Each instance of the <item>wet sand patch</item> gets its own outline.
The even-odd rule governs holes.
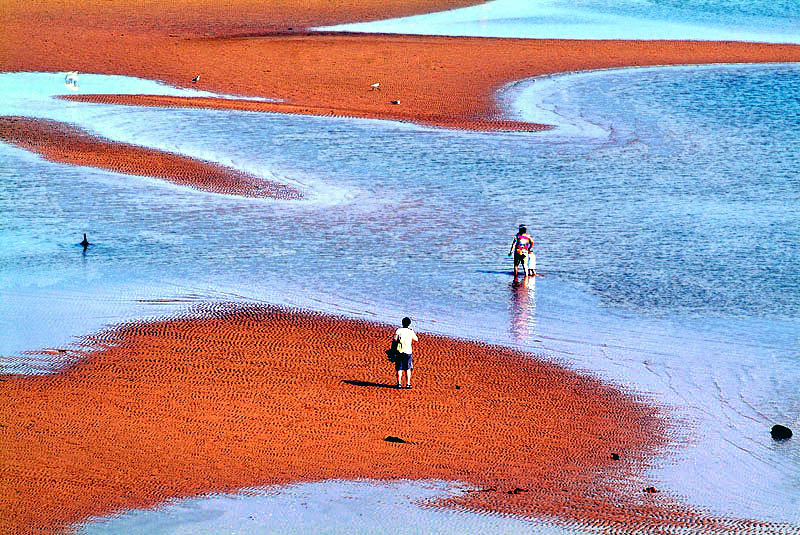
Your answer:
[[[95,349],[56,374],[41,376],[4,376],[0,386],[0,418],[6,451],[0,483],[0,531],[56,531],[87,518],[132,508],[154,507],[166,500],[251,487],[330,479],[436,479],[466,483],[475,489],[457,498],[442,498],[440,506],[554,519],[562,522],[652,533],[667,527],[693,527],[712,532],[733,524],[747,529],[751,522],[709,520],[666,493],[649,493],[642,472],[671,438],[665,415],[643,397],[547,361],[509,349],[422,333],[416,351],[414,390],[392,390],[396,374],[384,355],[393,327],[313,313],[258,306],[218,305],[189,316],[123,325],[86,339]]]
[[[69,96],[72,100],[158,106],[192,106],[301,114],[391,119],[449,128],[491,131],[527,131],[544,129],[543,125],[512,121],[497,101],[497,92],[510,82],[553,73],[638,66],[721,63],[800,62],[800,46],[751,43],[674,41],[601,41],[464,38],[425,36],[347,34],[306,32],[293,35],[269,35],[181,40],[170,43],[142,45],[150,52],[137,58],[133,68],[91,64],[92,68],[163,81],[179,87],[192,87],[217,93],[277,99],[281,102],[258,102],[239,100],[137,96]],[[202,76],[196,84],[189,81],[198,74]],[[166,48],[171,56],[162,57]]]
[[[0,116],[0,140],[39,154],[52,161],[100,168],[127,174],[160,178],[172,183],[210,192],[234,195],[280,199],[302,199],[302,193],[293,187],[271,181],[218,164],[194,159],[183,155],[113,141],[93,135],[73,125],[56,121],[24,117]]]

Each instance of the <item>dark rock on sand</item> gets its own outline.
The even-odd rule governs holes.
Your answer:
[[[782,425],[774,425],[771,430],[771,435],[774,440],[786,440],[792,437],[793,434],[791,429]]]

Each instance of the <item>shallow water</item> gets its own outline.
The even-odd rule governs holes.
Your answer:
[[[299,185],[308,193],[308,200],[293,202],[239,198],[199,192],[154,180],[48,162],[21,150],[0,144],[2,236],[8,245],[0,253],[1,354],[8,370],[47,368],[48,362],[22,357],[25,350],[66,345],[75,337],[126,319],[165,315],[208,300],[263,301],[391,322],[408,313],[421,330],[508,344],[539,352],[631,388],[649,393],[693,424],[675,433],[691,443],[656,461],[651,476],[662,486],[723,514],[797,522],[800,483],[785,476],[800,468],[798,443],[773,444],[767,431],[775,421],[792,425],[800,411],[795,385],[800,384],[797,265],[798,255],[798,160],[791,147],[798,134],[796,87],[800,87],[800,70],[790,65],[623,70],[550,78],[513,86],[502,96],[515,115],[532,120],[544,108],[561,127],[546,134],[487,134],[439,130],[398,123],[195,110],[141,109],[48,101],[48,116],[74,122],[103,136],[213,160]],[[526,288],[512,286],[506,251],[519,220],[533,228],[542,277]],[[24,85],[57,83],[58,75],[13,75]],[[93,244],[85,254],[77,244],[86,230]],[[36,101],[31,114],[46,107]]]
[[[124,533],[131,535],[149,535],[156,531],[173,535],[280,533],[289,535],[310,533],[321,534],[353,533],[368,534],[410,534],[423,533],[443,535],[473,532],[517,534],[583,534],[580,530],[562,528],[549,524],[503,516],[459,511],[434,506],[433,501],[444,496],[456,495],[462,490],[444,482],[436,481],[379,483],[372,481],[331,481],[322,483],[306,483],[265,490],[257,489],[238,495],[215,495],[197,499],[174,501],[154,511],[136,511],[105,519],[98,519],[74,530],[79,535],[98,535]]]
[[[265,301],[393,322],[407,313],[417,320],[419,329],[513,345],[549,355],[623,385],[650,393],[693,423],[680,433],[692,443],[657,461],[652,474],[661,485],[715,511],[763,519],[800,521],[800,482],[787,476],[800,470],[798,441],[778,445],[767,438],[771,423],[800,424],[799,280],[800,189],[797,154],[800,72],[790,65],[613,71],[543,79],[510,87],[502,98],[519,118],[559,123],[557,131],[537,134],[488,134],[442,131],[398,123],[190,110],[139,109],[55,101],[49,95],[65,91],[62,75],[0,74],[1,114],[29,114],[71,122],[107,137],[212,160],[304,188],[309,199],[298,202],[241,199],[203,193],[154,180],[52,163],[15,148],[0,144],[0,318],[0,364],[12,372],[46,369],[59,361],[25,357],[23,351],[70,345],[75,337],[126,319],[161,316],[207,300]],[[378,31],[590,38],[710,38],[798,42],[798,6],[789,2],[614,2],[499,2],[410,22],[388,21]],[[536,237],[539,266],[547,275],[528,288],[511,286],[505,253],[517,222],[527,222]],[[177,91],[150,82],[80,74],[80,91],[150,93]],[[93,243],[85,255],[77,245],[84,231]]]

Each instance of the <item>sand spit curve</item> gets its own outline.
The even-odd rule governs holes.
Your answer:
[[[551,518],[571,524],[645,533],[676,527],[696,528],[696,532],[722,532],[731,527],[771,532],[769,525],[709,518],[682,505],[665,493],[648,493],[640,472],[671,438],[664,416],[645,399],[549,362],[505,348],[423,334],[416,355],[415,389],[394,390],[394,373],[383,352],[394,329],[389,326],[269,307],[220,305],[191,316],[160,321],[133,323],[87,338],[96,349],[68,357],[82,357],[58,373],[42,376],[3,376],[0,381],[0,432],[4,449],[0,490],[0,533],[57,532],[88,517],[130,508],[153,507],[167,499],[260,486],[329,479],[439,479],[469,483],[475,491],[439,504],[479,511]],[[384,441],[388,435],[402,438],[407,444]]]
[[[160,178],[175,184],[188,186],[205,191],[234,195],[280,199],[300,199],[304,195],[293,187],[268,180],[214,163],[203,161],[172,153],[112,141],[91,135],[78,127],[56,121],[24,117],[0,116],[0,141],[5,141],[39,154],[52,161],[107,169],[120,173]]]
[[[542,126],[509,121],[495,100],[497,90],[510,82],[543,74],[592,69],[655,65],[800,61],[800,45],[695,41],[547,40],[356,34],[306,31],[313,27],[348,22],[368,21],[480,4],[474,0],[406,0],[391,3],[367,0],[342,3],[323,0],[280,0],[273,2],[238,0],[221,3],[210,0],[125,0],[87,4],[78,0],[12,0],[0,14],[4,35],[0,40],[0,71],[79,72],[126,75],[224,94],[281,99],[280,103],[257,105],[246,101],[192,100],[179,104],[310,114],[393,119],[454,128],[485,130],[534,130]],[[134,103],[135,99],[121,96],[119,102]],[[370,90],[373,83],[380,83],[380,90]],[[179,101],[160,100],[169,106]],[[139,101],[144,104],[155,102],[150,98]]]
[[[264,102],[200,98],[119,95],[69,95],[70,100],[156,106],[195,106],[213,108],[388,119],[466,130],[541,130],[543,125],[508,120],[496,100],[497,91],[509,82],[551,73],[636,66],[724,63],[800,62],[800,46],[729,42],[663,41],[585,41],[473,38],[389,35],[328,34],[312,33],[292,35],[272,35],[175,41],[170,49],[178,60],[154,65],[154,58],[143,58],[132,71],[125,69],[125,74],[164,80],[171,85],[195,87],[212,92],[275,98],[283,102]],[[197,73],[204,73],[197,84],[186,84]],[[378,81],[379,91],[370,87]]]
[[[126,325],[94,337],[99,347],[56,375],[0,376],[0,533],[57,532],[82,519],[132,507],[153,507],[169,498],[235,490],[243,487],[335,478],[435,478],[468,482],[477,490],[446,505],[551,518],[623,532],[664,532],[684,526],[691,532],[787,533],[797,527],[713,518],[685,506],[665,493],[645,493],[640,471],[672,439],[663,415],[646,400],[547,362],[532,359],[511,350],[426,335],[419,347],[415,391],[392,391],[393,374],[381,354],[392,328],[326,316],[267,308],[221,306],[190,317]],[[496,91],[509,81],[555,72],[640,65],[800,61],[800,46],[749,43],[529,40],[330,34],[303,31],[314,26],[394,17],[481,3],[471,0],[355,0],[344,5],[326,0],[231,0],[121,0],[109,3],[74,0],[9,0],[0,11],[0,71],[73,71],[128,75],[222,93],[283,99],[284,112],[391,118],[457,128],[490,129],[504,120],[494,99]],[[33,121],[23,142],[47,144],[48,136],[81,137],[68,127]],[[385,443],[387,435],[406,437],[412,444]],[[227,107],[229,103],[194,101],[203,106]],[[114,152],[106,143],[100,155]],[[144,165],[159,168],[154,158]]]
[[[196,88],[218,93],[281,99],[272,103],[167,97],[105,96],[101,97],[74,95],[70,99],[97,102],[167,106],[175,105],[306,114],[392,119],[442,127],[477,130],[539,130],[543,126],[509,120],[496,100],[497,92],[509,82],[552,73],[621,67],[688,64],[785,62],[800,61],[800,46],[729,42],[660,41],[585,41],[473,38],[389,35],[327,34],[309,33],[293,35],[273,35],[164,41],[129,67],[92,64],[85,67],[163,81],[171,85]],[[201,79],[194,85],[189,80],[201,73]],[[54,70],[62,65],[50,64],[45,70]],[[379,91],[370,87],[380,82]]]
[[[451,118],[429,113],[416,113],[411,116],[407,113],[388,108],[384,113],[374,113],[354,108],[346,109],[312,105],[303,105],[275,102],[265,102],[241,99],[225,99],[210,97],[187,97],[152,95],[133,95],[89,94],[87,95],[67,95],[60,97],[66,100],[84,102],[136,106],[186,108],[199,108],[281,113],[335,117],[368,118],[412,122],[423,125],[444,128],[478,131],[501,131],[505,132],[538,131],[550,129],[549,125],[502,119],[467,119],[455,117]]]

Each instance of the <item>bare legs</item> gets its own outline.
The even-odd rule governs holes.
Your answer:
[[[406,375],[406,387],[410,388],[411,384],[412,370],[410,369],[405,371]],[[402,389],[402,382],[403,370],[398,370],[397,373],[398,374],[397,381],[397,387]]]
[[[524,276],[536,276],[536,260],[535,255],[531,253],[530,255],[522,255],[522,259],[515,258],[514,267],[514,277],[516,281],[519,275],[519,266],[521,262]]]
[[[531,252],[532,253],[525,257],[525,265],[526,273],[530,276],[536,276],[536,259],[535,255]]]

